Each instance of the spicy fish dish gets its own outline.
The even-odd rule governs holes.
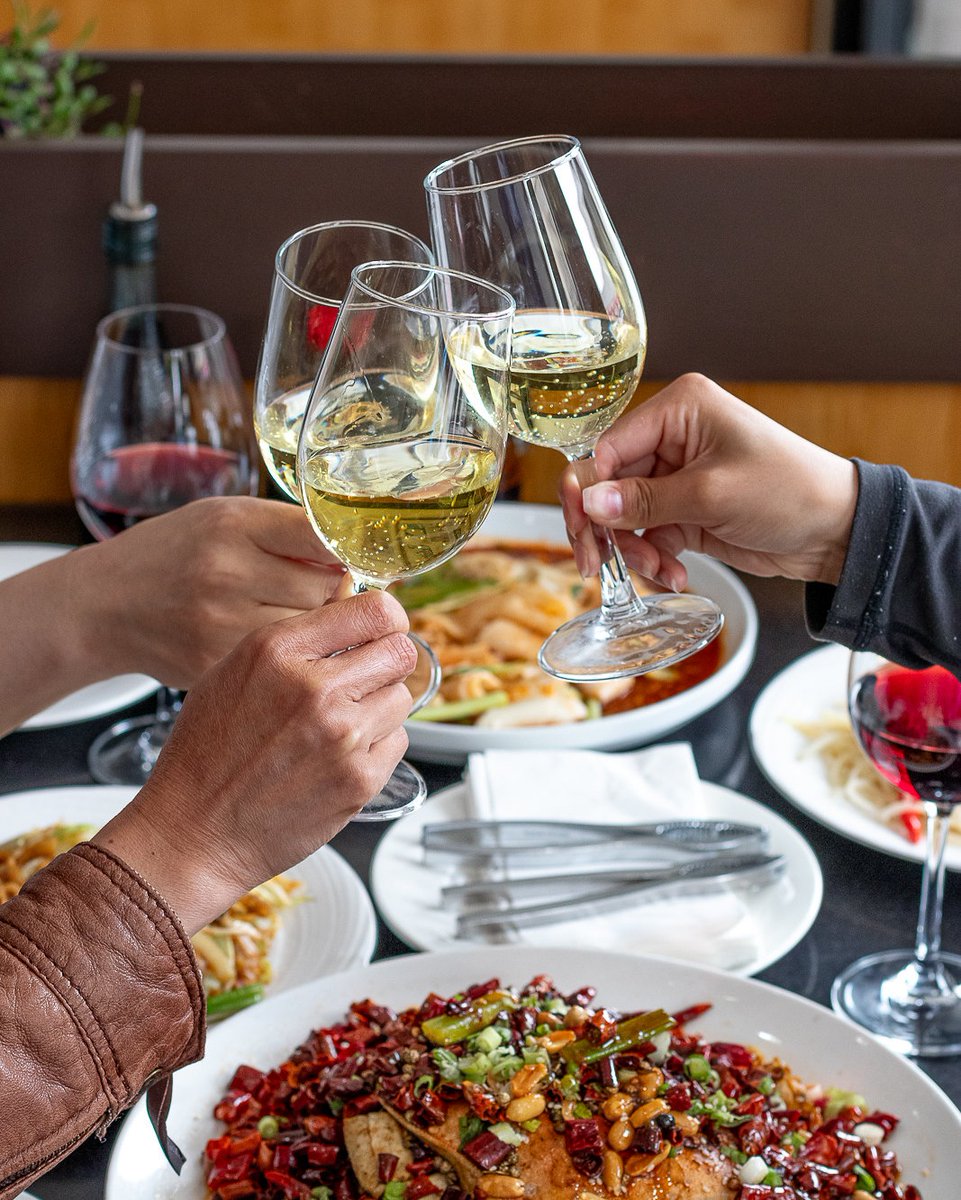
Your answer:
[[[452,996],[428,995],[421,1005],[398,1013],[367,998],[353,1004],[341,1023],[317,1030],[283,1063],[268,1072],[240,1065],[213,1113],[225,1129],[206,1144],[204,1167],[209,1196],[215,1200],[368,1200],[539,1198],[546,1200],[865,1200],[922,1200],[917,1187],[902,1181],[896,1154],[886,1145],[899,1120],[850,1092],[834,1092],[795,1077],[789,1066],[744,1044],[705,1041],[692,1027],[710,1004],[670,1014],[662,1010],[622,1013],[596,1005],[592,986],[565,995],[544,975],[516,990],[490,978]]]

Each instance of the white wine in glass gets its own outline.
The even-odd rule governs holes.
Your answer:
[[[486,517],[497,493],[506,445],[506,405],[514,302],[505,290],[463,273],[399,261],[380,261],[356,267],[312,392],[299,440],[297,474],[303,502],[317,536],[348,569],[356,592],[384,587],[442,564],[464,545]],[[360,816],[370,820],[390,819],[416,807],[427,793],[422,778],[403,762],[389,785]],[[462,351],[472,346],[486,355],[484,371],[472,371]]]
[[[509,404],[510,432],[525,441],[558,449],[570,462],[589,457],[598,438],[629,404],[644,365],[648,327],[637,283],[576,138],[562,136],[519,139],[482,148],[440,164],[425,179],[434,253],[440,263],[487,278],[509,290],[516,301]],[[641,597],[636,593],[614,539],[602,528],[594,529],[601,558],[601,607],[567,622],[546,640],[539,653],[540,666],[555,676],[577,682],[634,676],[678,661],[707,645],[721,630],[724,618],[712,600],[688,594]],[[488,370],[486,348],[474,344],[468,352],[476,372]]]
[[[297,445],[309,396],[355,266],[366,261],[388,259],[432,264],[432,252],[420,238],[393,226],[363,220],[341,220],[322,223],[296,232],[281,245],[275,257],[270,306],[256,373],[254,395],[254,426],[261,456],[275,484],[295,502],[302,501],[296,475]],[[427,667],[425,687],[414,704],[414,712],[435,695],[441,680],[441,668],[430,646],[421,637],[410,635]]]
[[[432,253],[421,239],[394,226],[359,220],[340,220],[318,224],[296,232],[282,244],[276,254],[270,305],[255,378],[254,425],[262,458],[273,480],[292,500],[301,501],[296,479],[297,442],[310,393],[354,267],[366,261],[388,259],[432,263]]]

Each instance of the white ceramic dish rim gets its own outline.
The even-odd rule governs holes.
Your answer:
[[[218,1132],[210,1111],[241,1060],[266,1070],[286,1057],[311,1029],[338,1019],[351,1001],[368,996],[395,1006],[416,1003],[432,989],[445,993],[491,975],[520,986],[536,973],[552,974],[564,991],[591,983],[599,987],[599,999],[626,1009],[641,1004],[663,1004],[671,1010],[710,1000],[714,1007],[696,1024],[708,1037],[757,1045],[788,1063],[804,1079],[866,1093],[870,1104],[899,1114],[903,1122],[892,1143],[905,1165],[905,1178],[921,1187],[927,1200],[948,1200],[961,1173],[961,1112],[924,1072],[833,1012],[809,1000],[766,983],[663,958],[635,958],[602,951],[543,949],[528,946],[451,951],[394,958],[304,985],[242,1014],[209,1036],[206,1059],[179,1072],[168,1129],[189,1158],[179,1181],[163,1160],[141,1100],[122,1126],[109,1163],[104,1200],[124,1200],[131,1195],[150,1195],[155,1200],[197,1200],[204,1193],[199,1158],[205,1140]]]

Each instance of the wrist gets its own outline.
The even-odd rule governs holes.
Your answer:
[[[857,504],[859,484],[857,470],[853,462],[833,455],[832,469],[825,472],[824,481],[827,489],[823,504],[824,519],[823,546],[817,571],[812,581],[836,586],[839,581],[847,554]]]
[[[109,850],[144,878],[175,913],[190,937],[227,910],[242,892],[221,877],[211,862],[212,854],[195,853],[191,838],[184,836],[185,822],[170,819],[176,811],[166,796],[154,795],[148,783],[131,804],[90,839],[93,843]],[[154,814],[157,810],[165,814],[166,821],[157,820]]]

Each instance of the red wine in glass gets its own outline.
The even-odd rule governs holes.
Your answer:
[[[162,514],[204,497],[244,494],[249,468],[246,457],[234,451],[199,444],[143,443],[113,449],[95,463],[77,490],[76,505],[85,525],[100,541],[111,537],[147,518]]]
[[[961,1055],[961,956],[941,949],[947,838],[952,809],[961,799],[961,679],[940,665],[914,670],[887,661],[870,652],[854,652],[851,657],[848,681],[848,704],[853,727],[870,761],[903,795],[924,805],[927,821],[919,913],[913,950],[889,949],[864,956],[844,969],[835,979],[831,991],[832,1006],[902,1053],[921,1056]]]
[[[948,804],[961,799],[961,681],[944,667],[934,666],[924,670],[913,670],[888,663],[858,680],[852,692],[850,710],[855,730],[866,753],[880,773],[901,791],[922,800]]]

